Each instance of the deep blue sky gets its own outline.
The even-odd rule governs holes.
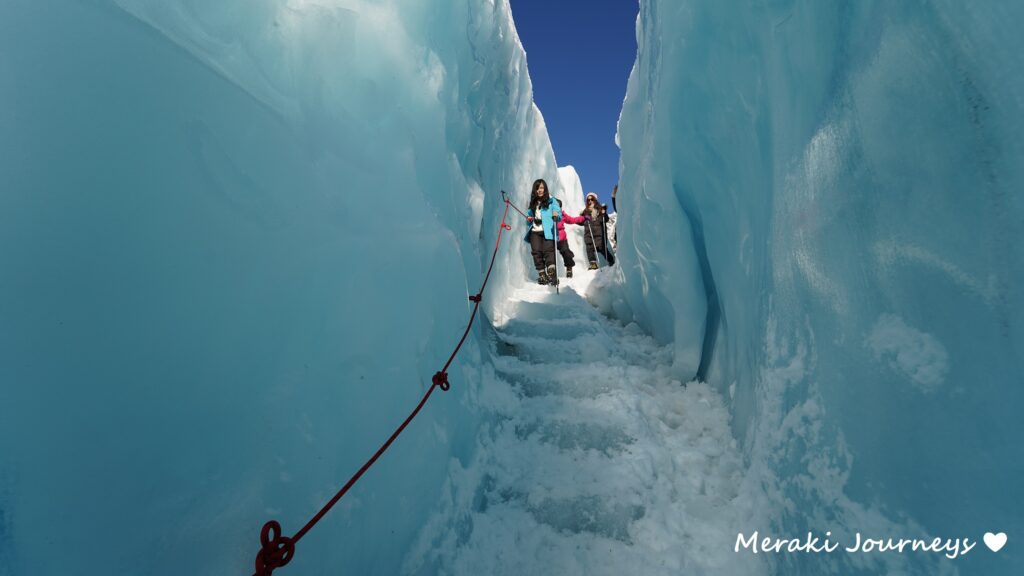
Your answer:
[[[610,203],[611,190],[617,182],[619,154],[614,137],[629,74],[636,56],[635,22],[638,10],[638,0],[510,0],[514,22],[525,48],[536,101],[544,116],[559,166],[573,165],[579,173],[585,192],[595,191],[603,202]]]

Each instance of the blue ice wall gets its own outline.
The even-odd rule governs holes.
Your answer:
[[[497,232],[501,189],[522,192],[539,175],[556,181],[556,167],[506,2],[198,1],[9,0],[0,4],[0,523],[0,574],[7,576],[86,574],[249,574],[263,521],[276,517],[293,534],[370,455],[415,404],[459,337]],[[450,459],[469,455],[477,423],[465,400],[481,362],[475,334],[451,371],[453,392],[434,397],[416,422],[334,511],[300,543],[289,574],[395,574],[420,522],[432,509]],[[525,267],[523,251],[505,251],[495,290]]]
[[[749,497],[758,503],[748,529],[794,537],[811,530],[851,537],[857,531],[882,537],[924,535],[979,539],[987,531],[1024,535],[1020,410],[1024,403],[1024,300],[1024,204],[1024,47],[1019,32],[1024,22],[1024,4],[1008,2],[844,2],[776,1],[689,2],[642,0],[637,29],[639,49],[620,123],[622,185],[618,196],[620,250],[629,301],[636,317],[675,341],[678,353],[699,355],[708,379],[731,398],[734,428],[750,463]],[[922,555],[779,555],[778,573],[1018,573],[1024,564],[1019,545],[994,554],[983,546],[956,562]],[[691,323],[671,325],[664,319],[689,315]],[[668,275],[681,287],[668,290],[660,280]]]

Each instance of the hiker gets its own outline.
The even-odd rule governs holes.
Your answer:
[[[572,270],[574,266],[574,254],[569,246],[564,224],[566,222],[574,223],[574,217],[563,213],[561,218],[557,222],[558,241],[557,248],[563,259],[567,278],[572,278],[573,274]],[[562,200],[555,198],[560,208],[562,207]]]
[[[615,257],[607,241],[607,223],[609,219],[607,211],[607,206],[600,203],[596,194],[592,192],[586,195],[586,208],[582,211],[580,216],[584,219],[584,237],[589,263],[589,270],[596,270],[598,266],[597,254],[603,254],[609,266],[615,264]]]
[[[556,222],[562,218],[561,205],[551,202],[549,189],[545,180],[539,179],[533,183],[527,218],[530,227],[524,240],[530,244],[535,267],[538,272],[538,283],[542,285],[557,283],[556,264],[555,256]]]

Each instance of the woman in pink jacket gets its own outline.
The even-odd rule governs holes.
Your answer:
[[[585,220],[581,217],[577,218],[568,215],[562,210],[562,217],[557,222],[557,228],[558,238],[557,247],[558,251],[562,256],[566,271],[566,278],[573,278],[574,255],[569,246],[564,226],[564,222],[575,223],[581,223]],[[556,199],[560,209],[562,205],[561,200]]]

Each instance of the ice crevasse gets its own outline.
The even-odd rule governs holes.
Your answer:
[[[262,522],[275,517],[292,532],[363,462],[416,402],[460,334],[498,232],[504,189],[524,205],[530,182],[544,176],[575,211],[582,188],[572,169],[558,170],[506,0],[221,0],[10,0],[0,5],[0,497],[0,576],[93,573],[232,574],[250,568]],[[723,396],[745,470],[741,498],[750,528],[795,535],[805,530],[975,537],[988,530],[1022,534],[1020,433],[1022,326],[1022,55],[1015,33],[1024,16],[1014,3],[642,2],[637,23],[638,54],[620,119],[619,272],[591,285],[590,300],[622,323],[635,322],[672,350],[671,376],[683,381],[699,375]],[[453,466],[472,460],[484,416],[475,409],[480,384],[493,368],[483,322],[452,369],[452,392],[439,396],[303,546],[286,573],[399,574]],[[1008,573],[1021,562],[1009,547],[1000,556],[981,550],[956,564],[925,556],[780,556],[772,560],[776,573]],[[517,227],[496,265],[484,311],[497,322],[531,267]],[[111,536],[118,543],[87,563]]]

